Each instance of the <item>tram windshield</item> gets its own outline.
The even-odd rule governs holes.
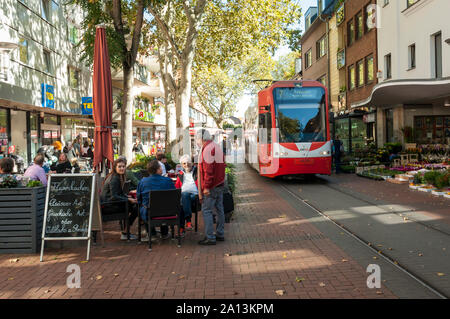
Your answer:
[[[280,88],[280,87],[273,90],[275,109],[278,124],[279,134],[279,143],[319,142],[326,141],[325,98],[326,100],[325,90],[321,87],[288,87]]]

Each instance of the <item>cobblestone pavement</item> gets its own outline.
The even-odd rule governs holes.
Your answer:
[[[225,225],[226,242],[218,242],[216,246],[198,246],[197,241],[203,237],[200,216],[199,233],[188,232],[180,249],[176,247],[176,241],[166,240],[154,244],[153,251],[149,252],[145,244],[121,241],[118,224],[114,222],[108,223],[105,232],[105,247],[92,246],[90,262],[84,262],[86,246],[61,249],[46,249],[43,262],[39,262],[39,255],[0,255],[0,299],[13,298],[236,298],[397,298],[384,284],[380,289],[368,289],[366,283],[368,274],[365,269],[304,218],[288,203],[278,195],[266,181],[246,166],[240,164],[237,171],[238,189],[236,196],[236,209],[231,223]],[[67,289],[66,280],[69,275],[65,270],[69,264],[78,264],[81,268],[81,289]]]

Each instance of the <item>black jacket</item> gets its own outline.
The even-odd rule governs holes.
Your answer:
[[[105,183],[103,187],[100,199],[102,203],[106,202],[117,201],[127,201],[129,197],[125,194],[121,184],[119,175],[115,174],[113,174]]]
[[[193,166],[192,169],[192,173],[194,181],[197,181],[197,166]],[[184,182],[184,169],[178,173],[178,177],[182,185]]]
[[[51,170],[56,171],[56,173],[60,174],[65,173],[71,173],[72,166],[69,161],[65,161],[67,162],[59,163],[59,162],[54,164],[51,168]]]

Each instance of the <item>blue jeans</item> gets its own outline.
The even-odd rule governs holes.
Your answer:
[[[192,210],[192,203],[196,200],[197,194],[195,194],[187,192],[182,192],[181,195],[182,212],[180,216],[180,226],[184,228],[185,222],[186,220],[191,222]]]
[[[203,217],[205,225],[205,232],[207,239],[212,241],[216,241],[216,236],[224,237],[224,229],[225,219],[223,203],[223,197],[224,187],[222,186],[220,187],[216,187],[210,190],[210,194],[203,197],[202,209]],[[216,235],[214,235],[213,214],[213,209],[215,207],[217,212]]]

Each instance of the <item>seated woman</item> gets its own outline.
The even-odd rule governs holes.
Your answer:
[[[191,215],[192,217],[192,202],[195,201],[198,195],[197,174],[197,168],[193,166],[191,159],[189,155],[184,155],[180,158],[180,162],[182,166],[182,170],[179,172],[175,186],[177,188],[181,188],[182,208],[183,212],[180,219],[180,231],[182,236],[184,233],[184,229],[188,230],[192,230]],[[185,220],[186,222],[186,228],[185,225]]]
[[[142,219],[146,222],[148,221],[147,210],[149,203],[149,192],[152,190],[167,190],[176,189],[171,179],[167,177],[162,176],[162,169],[158,160],[153,160],[147,164],[147,169],[150,176],[143,178],[139,183],[137,189],[137,199],[140,205],[141,205],[140,212]],[[164,239],[169,238],[168,226],[161,226],[161,237]],[[152,226],[151,232],[151,236],[156,235],[156,230]]]
[[[72,166],[69,161],[68,162],[67,156],[65,153],[61,153],[59,156],[59,158],[58,162],[52,165],[51,169],[52,171],[58,173],[56,174],[71,173],[72,167]]]
[[[114,161],[113,166],[112,172],[108,174],[103,183],[102,192],[100,196],[101,204],[114,201],[127,201],[130,203],[129,208],[129,224],[131,228],[131,226],[137,217],[137,208],[135,204],[137,204],[137,200],[128,195],[124,193],[124,187],[126,180],[125,172],[126,170],[126,160],[122,159],[118,159]],[[122,230],[121,240],[126,240],[128,235]],[[136,236],[130,234],[130,239],[136,240]],[[117,209],[120,209],[120,206],[117,206]]]

